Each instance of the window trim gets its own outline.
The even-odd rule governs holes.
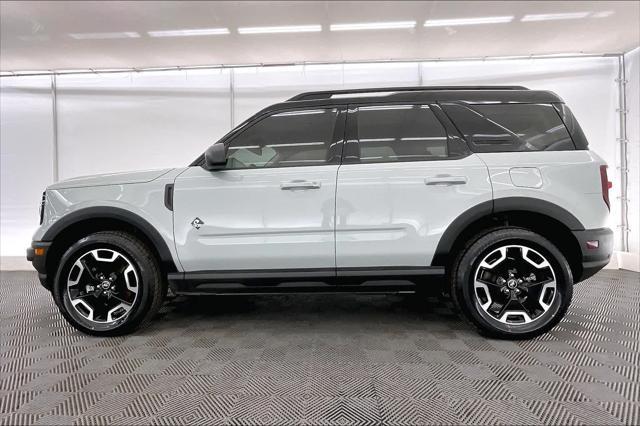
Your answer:
[[[229,168],[221,169],[221,171],[242,170],[254,170],[283,168],[292,169],[300,167],[320,167],[340,164],[344,142],[344,133],[346,117],[346,106],[327,105],[325,106],[286,108],[271,111],[261,114],[254,119],[250,119],[238,127],[238,131],[232,132],[215,143],[223,143],[228,147],[237,139],[254,126],[273,116],[288,112],[292,112],[313,109],[336,110],[336,117],[333,131],[327,151],[329,160],[323,164],[314,164],[290,166],[271,166],[251,168]],[[198,165],[202,164],[200,161]]]
[[[403,163],[420,163],[425,162],[458,160],[466,157],[472,154],[464,139],[448,117],[441,109],[439,104],[434,102],[397,101],[397,102],[374,103],[370,102],[349,104],[345,129],[345,133],[342,162],[343,165],[354,164],[380,164]],[[447,147],[448,155],[445,157],[441,157],[425,160],[399,161],[382,161],[361,163],[360,158],[359,139],[357,122],[359,108],[369,106],[385,106],[387,105],[400,105],[427,106],[432,112],[435,118],[441,125],[445,133],[447,140]],[[452,152],[457,153],[452,156]]]

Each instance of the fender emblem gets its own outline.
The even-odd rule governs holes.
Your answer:
[[[192,226],[196,229],[200,229],[201,226],[205,224],[204,223],[200,218],[196,217],[191,223]]]

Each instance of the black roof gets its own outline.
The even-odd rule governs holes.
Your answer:
[[[275,110],[289,108],[341,105],[356,103],[383,103],[457,101],[474,103],[479,102],[545,103],[563,103],[562,99],[554,93],[549,91],[530,90],[522,86],[433,86],[425,87],[412,87],[373,88],[359,89],[308,92],[297,95],[284,102],[272,105],[263,110],[259,114]]]

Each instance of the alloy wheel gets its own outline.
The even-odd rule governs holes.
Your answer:
[[[549,310],[557,296],[556,277],[551,263],[539,252],[529,247],[522,245],[504,245],[491,251],[484,257],[475,270],[474,279],[474,290],[475,300],[482,315],[494,321],[511,326],[525,325],[542,319]]]
[[[140,284],[138,273],[130,260],[123,254],[116,250],[104,248],[90,250],[79,257],[70,269],[67,279],[67,294],[70,302],[76,313],[90,322],[105,325],[111,325],[125,318],[137,301]]]

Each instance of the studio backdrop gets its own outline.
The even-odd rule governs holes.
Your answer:
[[[618,89],[619,57],[564,58],[407,62],[275,66],[161,71],[113,72],[5,77],[0,77],[1,151],[1,255],[6,266],[11,256],[23,257],[38,222],[38,206],[43,189],[54,181],[82,175],[132,170],[185,166],[233,127],[262,108],[304,91],[365,87],[436,85],[523,85],[529,88],[555,91],[570,106],[588,138],[591,148],[609,163],[609,178],[613,183],[610,227],[615,230],[617,250],[621,249],[620,178]],[[629,221],[632,228],[638,225],[638,49],[625,57],[629,92],[636,92],[628,101],[630,180]],[[631,252],[638,254],[638,229],[631,229],[629,243]]]

